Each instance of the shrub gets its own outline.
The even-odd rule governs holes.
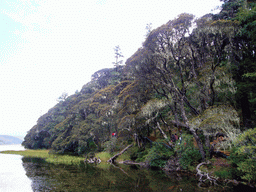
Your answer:
[[[117,146],[117,138],[116,137],[112,137],[109,141],[105,142],[104,147],[104,151],[111,153],[115,152],[115,151],[119,150]]]
[[[186,134],[182,134],[181,136],[182,140],[180,141],[181,140],[176,141],[176,144],[174,149],[177,153],[180,159],[180,163],[183,169],[186,169],[193,164],[198,163],[201,159],[201,155],[198,149],[196,148],[195,147],[193,143],[193,137],[190,135]]]
[[[167,144],[165,144],[165,141],[161,140],[157,140],[157,141],[152,143],[152,147],[149,149],[148,153],[145,157],[145,161],[148,162],[151,167],[164,167],[164,166],[169,158],[169,157],[174,155],[174,153],[173,149],[169,148]]]
[[[256,160],[254,159],[246,159],[246,161],[242,162],[241,161],[238,165],[238,169],[237,167],[238,170],[243,172],[244,174],[241,178],[245,180],[248,180],[249,182],[254,181],[256,181]]]
[[[256,169],[256,128],[252,129],[250,129],[244,132],[240,135],[239,136],[235,142],[235,146],[231,153],[230,158],[231,159],[233,164],[236,168],[233,172],[234,175],[239,177],[242,179],[250,181],[248,182],[255,181],[256,179],[256,173],[255,175]]]
[[[180,158],[180,163],[182,167],[182,168],[186,169],[187,167],[191,165],[199,162],[201,158],[201,156],[200,152],[196,149],[192,147],[188,147],[183,153],[182,151],[181,160]]]
[[[220,171],[215,171],[214,174],[218,177],[222,179],[225,179],[232,178],[232,173],[230,171],[226,170],[218,170]]]
[[[152,143],[151,148],[148,146],[147,148],[143,148],[133,147],[131,151],[130,152],[130,159],[139,162],[146,162],[152,167],[164,167],[164,166],[169,158],[170,156],[174,155],[174,151],[166,144],[164,140],[157,140],[157,141]]]

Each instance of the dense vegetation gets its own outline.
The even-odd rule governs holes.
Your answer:
[[[231,160],[235,168],[232,173],[232,177],[247,180],[251,182],[255,181],[256,153],[255,137],[256,87],[256,62],[255,58],[256,44],[256,5],[252,2],[241,0],[223,0],[223,5],[219,14],[208,14],[196,19],[192,14],[183,13],[161,26],[149,32],[142,46],[122,66],[119,60],[121,56],[120,48],[116,47],[115,51],[116,57],[115,68],[103,69],[93,74],[90,82],[83,86],[82,90],[68,97],[64,94],[60,99],[59,103],[38,119],[37,123],[28,133],[23,144],[26,148],[32,149],[45,148],[61,154],[83,155],[90,152],[103,151],[114,152],[122,149],[132,142],[137,142],[131,153],[131,158],[135,160],[146,161],[152,166],[163,167],[169,158],[174,156],[180,159],[181,166],[185,169],[200,162],[212,157],[213,149],[227,150],[231,151]],[[225,136],[226,140],[218,143],[214,146],[210,144],[220,134]],[[175,133],[182,141],[170,142]],[[116,132],[116,137],[111,135]]]

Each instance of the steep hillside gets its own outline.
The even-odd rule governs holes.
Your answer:
[[[224,0],[220,14],[207,14],[200,18],[195,18],[190,14],[184,13],[148,33],[143,45],[126,61],[125,65],[119,65],[118,56],[114,68],[100,70],[94,73],[90,82],[83,86],[81,91],[68,97],[64,96],[60,98],[59,103],[38,119],[37,124],[29,130],[22,144],[27,148],[33,149],[44,148],[50,148],[53,152],[63,154],[81,155],[104,150],[111,153],[123,149],[128,145],[134,145],[130,153],[130,158],[139,162],[143,161],[151,166],[164,167],[168,170],[181,170],[178,165],[185,169],[211,158],[219,151],[231,151],[230,159],[235,166],[226,173],[232,173],[232,177],[255,182],[256,160],[255,154],[256,116],[256,40],[255,32],[256,4],[248,1],[232,0]],[[217,138],[221,136],[221,141]]]
[[[0,135],[0,145],[4,145],[8,144],[6,145],[13,144],[21,144],[22,142],[22,140],[18,138],[12,136],[4,135]]]
[[[111,133],[118,131],[115,113],[118,107],[118,96],[125,87],[132,83],[132,80],[129,80],[124,73],[124,67],[120,66],[114,69],[103,69],[94,73],[91,82],[83,86],[82,90],[73,95],[72,95],[61,101],[44,115],[39,118],[37,123],[28,133],[23,144],[26,148],[51,148],[57,152],[62,153],[82,154],[87,151],[90,151],[92,147],[99,149],[101,148],[101,143],[110,139],[111,137]]]
[[[195,20],[193,15],[185,13],[181,14],[176,18],[157,28],[149,33],[142,47],[127,60],[125,65],[118,65],[114,68],[100,70],[94,73],[90,82],[83,86],[81,91],[68,97],[63,97],[60,102],[39,118],[36,125],[30,129],[24,140],[23,145],[27,148],[35,149],[40,148],[49,148],[58,153],[68,153],[78,155],[84,154],[90,151],[97,151],[122,148],[134,139],[139,147],[145,145],[145,137],[152,136],[169,140],[175,132],[179,136],[186,134],[192,135],[199,149],[202,160],[206,157],[206,150],[210,148],[209,143],[213,140],[217,133],[221,132],[233,139],[240,133],[240,122],[239,115],[243,117],[246,112],[239,107],[240,101],[237,92],[234,71],[237,63],[242,59],[243,48],[237,41],[236,36],[241,26],[234,20],[221,18],[222,11],[219,16],[208,14]],[[250,95],[246,95],[248,102],[255,103],[253,99],[248,98],[256,93],[252,88],[255,84],[248,84]],[[255,105],[251,105],[249,109],[253,113]],[[116,133],[117,139],[113,139],[112,133]],[[250,123],[254,116],[250,113]],[[247,85],[243,83],[243,90]],[[244,118],[243,122],[249,120]],[[193,31],[190,30],[193,24]],[[241,58],[234,61],[237,57]],[[243,92],[244,95],[249,93]]]

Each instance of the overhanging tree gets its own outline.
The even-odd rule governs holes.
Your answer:
[[[212,22],[211,18],[207,18],[203,25],[198,25],[191,35],[190,30],[194,16],[189,14],[181,14],[177,18],[158,28],[152,31],[144,43],[144,47],[138,50],[127,62],[128,65],[132,66],[137,78],[142,79],[153,87],[158,96],[165,98],[168,102],[168,106],[173,119],[168,122],[176,126],[180,126],[191,132],[195,139],[199,148],[203,161],[205,158],[205,153],[203,144],[196,131],[199,127],[191,126],[190,120],[194,117],[199,115],[210,106],[214,106],[216,102],[221,103],[221,94],[227,93],[223,97],[228,97],[227,92],[232,95],[235,91],[234,87],[234,83],[228,71],[229,67],[226,61],[228,57],[227,55],[229,48],[231,36],[234,35],[234,28],[232,23],[224,22]]]

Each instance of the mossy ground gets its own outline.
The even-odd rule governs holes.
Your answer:
[[[230,160],[223,158],[213,158],[211,161],[212,163],[211,167],[210,172],[214,174],[213,175],[221,179],[232,179],[232,176],[231,171],[233,168],[231,164],[232,164]]]

